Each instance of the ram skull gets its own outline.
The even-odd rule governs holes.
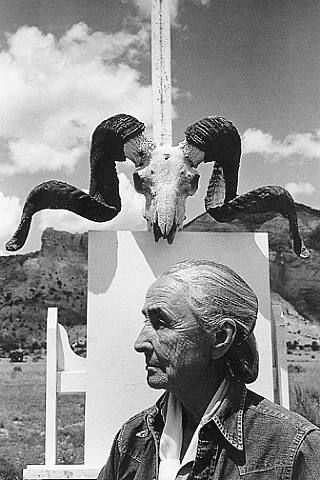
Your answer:
[[[121,211],[121,201],[119,193],[119,183],[116,168],[116,162],[123,162],[128,158],[136,166],[133,177],[136,190],[144,195],[146,200],[145,217],[154,234],[155,242],[162,238],[172,244],[177,230],[182,228],[185,216],[186,200],[188,196],[194,195],[198,187],[199,175],[196,169],[201,162],[213,162],[213,169],[205,201],[206,210],[217,222],[228,222],[244,214],[272,211],[279,212],[289,220],[289,226],[295,253],[304,258],[310,256],[299,234],[295,204],[289,192],[282,187],[274,186],[261,187],[242,195],[237,195],[238,174],[241,152],[241,141],[238,131],[231,122],[222,117],[208,116],[188,127],[185,133],[185,139],[176,146],[158,146],[144,135],[145,126],[134,117],[124,114],[118,114],[102,122],[95,130],[92,137],[90,157],[90,186],[88,194],[69,184],[53,180],[45,182],[35,187],[27,197],[18,229],[6,245],[7,250],[16,251],[24,245],[28,235],[33,215],[42,209],[64,209],[69,210],[85,218],[98,222],[110,221]]]
[[[177,229],[181,229],[185,216],[186,198],[192,195],[196,192],[198,187],[199,175],[189,160],[185,158],[180,147],[164,146],[159,146],[153,151],[151,156],[142,166],[137,168],[133,175],[134,184],[136,191],[143,194],[146,200],[145,217],[154,234],[156,242],[162,237],[167,239],[168,243],[172,243]]]

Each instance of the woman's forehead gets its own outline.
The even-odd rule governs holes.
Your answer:
[[[170,276],[165,276],[157,279],[149,288],[146,295],[145,302],[145,309],[154,305],[163,303],[174,304],[178,301],[183,299],[185,303],[185,296],[180,282]]]

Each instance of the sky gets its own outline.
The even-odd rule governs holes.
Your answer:
[[[150,0],[1,0],[0,12],[0,254],[5,254],[4,245],[16,229],[26,197],[35,185],[50,179],[63,180],[86,190],[89,184],[89,160],[90,138],[95,127],[103,120],[117,113],[124,112],[135,116],[146,124],[148,134],[152,135],[150,31]],[[172,81],[173,87],[173,145],[183,140],[186,126],[208,115],[223,115],[235,124],[242,136],[242,152],[239,187],[239,194],[263,185],[280,185],[286,187],[298,201],[320,210],[320,38],[318,32],[320,20],[320,6],[318,0],[207,0],[172,0],[171,6]],[[144,197],[135,192],[132,182],[133,164],[128,161],[118,167],[123,208],[115,219],[105,224],[95,224],[67,212],[46,210],[35,215],[30,235],[20,254],[39,249],[41,233],[48,226],[73,232],[104,228],[133,230],[146,228],[143,218]],[[201,182],[198,193],[187,201],[187,221],[204,212],[204,198],[211,170],[211,165],[200,165]]]

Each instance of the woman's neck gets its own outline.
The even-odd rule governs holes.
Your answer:
[[[218,377],[213,382],[212,378],[197,385],[197,388],[189,388],[188,391],[181,391],[173,392],[176,397],[178,398],[182,405],[183,409],[183,426],[195,430],[198,425],[210,402],[220,386],[223,379]]]

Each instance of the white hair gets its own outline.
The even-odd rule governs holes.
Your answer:
[[[256,323],[258,308],[258,301],[256,295],[246,282],[236,273],[227,266],[208,260],[197,260],[193,259],[177,263],[162,273],[160,277],[170,276],[180,283],[183,292],[191,310],[194,314],[200,327],[207,331],[218,330],[225,318],[230,318],[235,322],[237,330],[233,344],[223,359],[225,364],[228,368],[229,373],[238,380],[248,383],[252,382],[257,378],[259,358],[255,338],[252,332]]]

